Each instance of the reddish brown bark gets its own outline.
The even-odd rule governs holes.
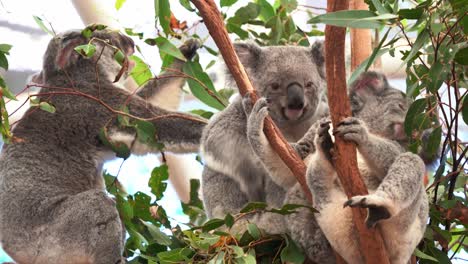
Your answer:
[[[369,57],[372,52],[372,46],[371,29],[350,29],[351,35],[351,71],[354,71],[363,61]],[[350,9],[361,10],[368,10],[368,5],[362,0],[350,0]]]
[[[238,57],[230,40],[220,13],[215,3],[211,0],[190,0],[196,6],[203,18],[203,20],[217,46],[218,46],[227,66],[235,80],[241,95],[250,93],[253,102],[257,101],[257,95],[249,79],[247,74]],[[304,163],[295,151],[290,146],[280,132],[269,116],[265,119],[264,132],[272,147],[293,173],[297,180],[301,185],[304,192],[309,202],[312,202],[312,195],[307,185],[305,178],[306,167]]]
[[[344,118],[351,115],[349,99],[347,93],[345,62],[345,42],[346,28],[327,25],[325,29],[325,44],[327,85],[329,106],[332,121],[334,128]],[[364,195],[368,193],[367,189],[360,175],[357,165],[356,148],[354,144],[345,142],[337,136],[336,139],[334,161],[334,165],[345,192],[349,198],[356,195]],[[362,209],[352,208],[353,218],[359,237],[361,252],[366,263],[389,263],[382,239],[379,232],[374,229],[369,229],[365,226],[364,221],[366,217],[366,210]],[[348,9],[348,0],[328,0],[327,12],[333,12]]]

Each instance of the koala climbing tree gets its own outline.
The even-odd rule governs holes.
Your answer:
[[[148,101],[121,88],[115,82],[117,75],[122,81],[132,65],[126,58],[134,52],[134,43],[130,38],[116,31],[105,30],[94,30],[89,37],[78,31],[70,31],[57,35],[51,40],[45,53],[41,78],[41,90],[37,95],[39,100],[55,107],[55,113],[40,111],[35,107],[30,108],[13,130],[14,135],[21,140],[5,146],[0,156],[0,232],[2,248],[18,263],[124,263],[122,256],[125,234],[114,200],[106,194],[102,172],[103,163],[114,156],[114,150],[119,155],[158,153],[162,150],[184,153],[197,151],[205,120],[189,114],[168,111],[151,104],[154,95],[170,86],[177,88],[184,83],[178,78],[160,83],[152,82],[139,93],[149,97]],[[75,47],[88,44],[91,38],[96,51],[91,56],[84,56],[75,51]],[[199,45],[189,42],[180,49],[190,59]],[[123,54],[122,67],[114,58],[119,51]]]

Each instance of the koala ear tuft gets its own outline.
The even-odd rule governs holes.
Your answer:
[[[259,60],[259,58],[262,52],[262,48],[255,43],[253,42],[240,42],[238,43],[234,43],[234,47],[237,54],[240,60],[244,67],[249,68],[255,68]]]
[[[350,95],[354,95],[363,98],[373,95],[379,94],[389,87],[388,81],[384,74],[379,73],[372,71],[368,71],[370,72],[365,72],[360,75],[356,81],[351,84],[350,89]]]
[[[325,66],[325,52],[324,41],[315,41],[312,45],[310,50],[312,57],[313,60],[317,66],[320,76],[324,79],[326,78],[325,71],[326,73]]]
[[[58,41],[62,41],[62,43],[58,46],[60,46],[56,59],[56,64],[59,69],[63,69],[67,67],[69,65],[76,63],[80,56],[74,49],[77,45],[78,46],[84,42],[83,38],[79,35],[75,35],[77,36],[63,38],[63,40],[59,39]]]

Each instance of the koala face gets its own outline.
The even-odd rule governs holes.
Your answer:
[[[403,124],[410,102],[403,92],[390,86],[385,76],[382,74],[374,72],[367,72],[363,74],[351,85],[350,92],[351,107],[353,112],[353,115],[361,119],[365,122],[372,133],[401,142],[405,141],[406,137]]]
[[[324,61],[323,46],[323,42],[317,42],[311,47],[279,46],[261,47],[253,43],[235,43],[236,51],[242,63],[246,69],[253,84],[261,96],[267,98],[269,113],[276,123],[281,124],[290,124],[299,123],[312,117],[315,113],[325,87]]]
[[[97,30],[93,32],[89,39],[84,37],[79,30],[68,31],[57,35],[50,41],[46,52],[44,58],[43,72],[41,73],[46,79],[53,74],[74,66],[86,60],[99,60],[101,67],[105,68],[105,71],[115,75],[120,71],[121,67],[115,60],[114,56],[119,49],[126,57],[133,54],[134,50],[134,43],[132,39],[115,31],[105,29],[103,30]],[[76,52],[74,48],[80,45],[90,44],[95,45],[97,50],[91,58],[85,58]],[[133,65],[129,62],[128,68],[130,69]]]

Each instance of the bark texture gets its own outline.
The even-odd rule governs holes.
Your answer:
[[[345,117],[351,116],[350,102],[347,93],[345,62],[345,44],[346,28],[327,25],[325,29],[325,39],[326,69],[328,97],[331,118],[334,128]],[[336,137],[334,157],[334,165],[345,192],[348,198],[357,195],[362,195],[369,194],[358,170],[356,148],[353,143],[348,143]],[[375,229],[368,229],[364,223],[367,213],[365,209],[352,208],[354,224],[359,234],[359,241],[362,255],[366,263],[389,263],[388,257],[386,253],[382,238],[379,231]],[[341,10],[347,10],[349,4],[347,0],[329,0],[327,4],[327,12],[333,12]]]

